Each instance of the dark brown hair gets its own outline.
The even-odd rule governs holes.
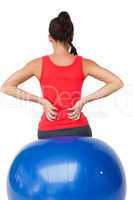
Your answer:
[[[71,47],[71,49],[70,53],[76,55],[77,55],[77,51],[73,44],[72,43],[74,31],[74,27],[69,14],[67,13],[69,12],[63,11],[59,13],[57,17],[53,18],[50,22],[49,27],[49,33],[55,41],[59,41],[65,43],[63,44],[69,43]]]

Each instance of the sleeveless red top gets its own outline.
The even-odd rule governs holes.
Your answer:
[[[39,122],[38,127],[39,130],[54,130],[67,128],[71,128],[84,126],[88,124],[88,120],[86,116],[81,112],[80,118],[78,120],[70,119],[69,119],[67,115],[68,111],[67,108],[69,108],[73,106],[76,102],[78,100],[81,98],[81,91],[84,78],[84,75],[82,69],[82,56],[76,55],[73,63],[69,65],[64,66],[56,65],[56,64],[52,62],[51,58],[48,55],[42,56],[42,61],[40,83],[41,89],[43,97],[47,99],[59,110],[55,111],[58,112],[57,118],[52,121],[49,121],[46,117],[45,113],[44,111]]]

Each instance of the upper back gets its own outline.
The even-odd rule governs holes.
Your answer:
[[[73,64],[74,61],[77,56],[78,55],[75,56],[70,54],[68,55],[61,55],[63,56],[57,55],[47,55],[52,62],[54,64],[62,67],[65,66],[63,67],[68,66],[72,64]]]
[[[47,57],[51,63],[52,64],[55,66],[63,68],[68,67],[73,64],[76,59],[77,55],[75,56],[72,55],[68,56],[61,56],[49,55],[49,56],[47,55],[39,57],[35,59],[34,58],[33,64],[34,62],[34,74],[39,81],[41,77],[41,76],[43,61],[42,57],[43,59],[44,57],[48,56]],[[86,74],[85,70],[86,66],[85,68],[86,64],[86,59],[81,56],[78,57],[82,57],[82,70],[84,78],[85,78]]]

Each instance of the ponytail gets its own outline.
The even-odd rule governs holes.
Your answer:
[[[76,49],[72,43],[73,42],[70,43],[71,49],[70,54],[78,55],[76,54],[78,54]]]

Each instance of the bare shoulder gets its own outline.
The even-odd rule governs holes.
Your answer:
[[[39,58],[35,58],[29,61],[27,64],[31,66],[38,67],[41,65],[42,61],[42,57],[37,57]]]
[[[38,79],[40,78],[41,72],[42,58],[42,56],[35,58],[29,61],[26,65],[27,67],[33,71],[34,76]]]
[[[97,65],[96,61],[92,60],[93,59],[83,57],[83,65],[86,66],[91,66],[94,65],[92,66]]]
[[[97,62],[92,59],[83,57],[83,67],[82,65],[83,69],[83,71],[85,78],[87,75],[91,75],[92,70],[96,70],[97,67],[100,67]]]

